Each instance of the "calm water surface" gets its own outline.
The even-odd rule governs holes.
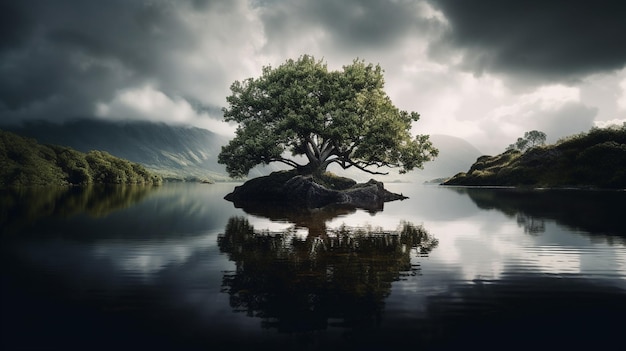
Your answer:
[[[446,188],[416,184],[388,184],[386,188],[409,196],[409,200],[387,203],[383,211],[375,213],[340,208],[306,212],[268,206],[240,209],[222,199],[235,185],[169,184],[156,188],[131,187],[3,192],[1,197],[2,349],[204,349],[249,346],[259,349],[277,347],[292,349],[384,349],[397,346],[419,349],[502,348],[613,348],[622,343],[626,309],[626,223],[623,210],[626,192],[613,192]]]

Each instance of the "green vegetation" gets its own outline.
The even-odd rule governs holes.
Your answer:
[[[507,148],[507,150],[518,150],[523,152],[527,150],[536,146],[540,146],[545,145],[546,138],[546,134],[536,130],[525,132],[523,139],[522,137],[518,138],[514,144],[510,144]]]
[[[163,181],[160,176],[153,174],[140,165],[113,156],[105,152],[99,151],[90,151],[86,154],[67,147],[52,145],[41,145],[36,140],[18,136],[12,133],[0,130],[0,187],[32,186],[47,185],[77,185],[100,184],[159,184]]]
[[[619,127],[613,127],[601,129],[593,128],[587,133],[583,133],[559,140],[556,144],[532,147],[523,153],[518,150],[509,150],[497,156],[482,156],[473,164],[467,173],[460,173],[444,183],[444,185],[493,186],[565,187],[626,188],[626,125]]]
[[[419,119],[419,113],[402,111],[395,107],[383,89],[384,81],[382,68],[356,60],[350,65],[344,66],[342,71],[329,71],[325,63],[305,55],[296,60],[289,60],[278,68],[264,67],[261,77],[247,79],[242,82],[236,81],[231,86],[232,95],[226,98],[230,107],[223,109],[225,121],[239,123],[235,138],[222,148],[217,160],[225,166],[231,177],[244,177],[256,165],[277,162],[296,168],[303,174],[324,173],[328,165],[335,163],[346,169],[353,167],[372,174],[387,174],[367,169],[372,167],[399,168],[401,174],[416,168],[422,168],[423,164],[437,156],[437,150],[432,145],[427,135],[411,136],[411,124]],[[296,159],[285,157],[288,151],[293,156],[303,156],[309,163],[300,165]]]

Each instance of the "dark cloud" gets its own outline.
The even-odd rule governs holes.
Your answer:
[[[169,84],[179,70],[173,59],[174,54],[194,48],[196,37],[189,30],[174,4],[166,1],[136,1],[114,0],[105,2],[76,0],[54,1],[23,0],[0,5],[1,40],[0,45],[0,111],[4,123],[9,119],[49,117],[45,114],[59,114],[55,118],[66,118],[93,114],[95,102],[111,100],[117,92],[126,88],[156,82],[168,94],[168,89],[177,90]],[[200,6],[200,1],[195,1],[191,5]]]
[[[371,47],[386,48],[394,44],[398,38],[402,38],[406,32],[416,20],[415,10],[408,2],[380,1],[376,0],[362,1],[336,1],[329,0],[325,1],[314,1],[306,2],[307,7],[302,13],[319,22],[319,24],[332,33],[339,45],[357,47],[367,46]]]
[[[20,44],[22,42],[24,37],[28,35],[28,29],[32,25],[23,25],[31,21],[25,9],[20,6],[19,2],[4,1],[0,3],[0,50],[5,50]]]
[[[183,0],[179,1],[159,0],[128,1],[124,0],[97,1],[80,0],[25,0],[1,3],[0,8],[0,83],[0,123],[31,118],[68,118],[92,115],[97,104],[106,104],[125,91],[150,86],[172,98],[183,97],[196,106],[212,107],[223,102],[232,80],[244,78],[268,62],[257,62],[263,55],[281,61],[294,55],[308,54],[306,45],[293,45],[312,33],[319,33],[309,43],[318,46],[318,55],[345,64],[357,56],[365,59],[368,53],[379,61],[381,54],[395,51],[399,41],[415,33],[417,28],[426,28],[429,21],[421,15],[423,8],[416,1],[333,1],[329,0],[311,1]]]
[[[622,1],[612,0],[585,1],[559,0],[536,0],[514,1],[488,0],[459,1],[454,0],[428,0],[443,13],[450,25],[450,31],[438,45],[431,46],[431,54],[440,59],[452,49],[460,48],[465,50],[462,65],[478,74],[485,72],[506,73],[518,79],[534,81],[573,81],[589,74],[620,69],[626,65],[626,46],[623,41],[626,36],[626,7]]]
[[[327,40],[334,50],[354,52],[376,50],[382,52],[390,49],[409,34],[414,33],[416,28],[426,30],[431,23],[422,16],[423,9],[419,1],[367,0],[347,0],[343,1],[325,0],[312,1],[297,0],[293,1],[270,1],[262,2],[263,6],[262,17],[270,46],[275,43],[279,45],[289,37],[305,37],[317,31],[323,31],[323,40]]]

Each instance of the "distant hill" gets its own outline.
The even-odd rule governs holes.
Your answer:
[[[434,178],[442,178],[451,177],[460,172],[468,169],[471,165],[482,153],[474,146],[465,140],[454,136],[433,134],[429,137],[435,147],[439,149],[439,155],[434,161],[426,163],[423,170],[415,172],[423,177]]]
[[[222,180],[228,178],[224,166],[217,163],[217,158],[222,146],[228,142],[228,138],[204,129],[143,121],[129,121],[125,122],[81,119],[59,124],[41,121],[27,123],[21,126],[6,128],[18,134],[37,139],[39,142],[69,146],[79,151],[102,150],[114,155],[140,164],[168,178],[209,180]]]
[[[0,130],[0,187],[48,185],[66,185],[73,184],[77,185],[98,184],[155,184],[163,182],[161,177],[151,173],[142,166],[100,151],[91,151],[86,154],[67,147],[54,145],[41,145],[34,139],[22,137],[10,132]]]
[[[532,148],[523,153],[516,150],[511,150],[496,156],[482,156],[474,163],[466,173],[460,173],[444,183],[444,185],[487,186],[520,186],[543,187],[585,187],[608,188],[626,188],[626,126],[615,128],[593,129],[587,133],[578,134],[561,140],[553,145],[540,146]]]

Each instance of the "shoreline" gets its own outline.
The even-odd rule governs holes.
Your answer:
[[[539,187],[525,186],[510,186],[488,185],[452,185],[438,184],[437,186],[449,188],[460,188],[483,189],[500,189],[517,190],[540,191],[555,190],[578,191],[590,191],[613,192],[626,192],[626,188],[621,189],[609,188],[601,188],[589,186],[581,187],[580,186],[576,187],[547,187],[543,186]]]

